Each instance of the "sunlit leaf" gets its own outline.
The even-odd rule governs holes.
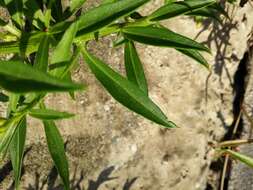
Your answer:
[[[83,48],[82,50],[83,52],[84,58],[86,62],[96,77],[113,97],[119,102],[133,111],[157,123],[166,127],[170,128],[177,127],[173,122],[169,121],[165,115],[155,103],[150,99],[148,97],[145,93],[134,84],[113,70],[106,64],[100,60],[89,53]]]
[[[39,92],[62,91],[70,91],[74,90],[83,89],[84,86],[79,84],[73,83],[53,77],[48,74],[47,74],[28,65],[23,64],[22,62],[12,61],[0,61],[0,86],[5,89],[12,92],[22,93],[29,92]]]
[[[81,8],[81,6],[87,1],[85,0],[71,0],[70,5],[70,11],[73,12],[80,8]]]
[[[150,45],[158,46],[163,47],[170,47],[180,49],[192,49],[209,52],[209,49],[203,45],[197,42],[186,37],[176,33],[168,29],[164,28],[160,28],[149,26],[147,27],[124,27],[122,31],[127,38],[138,42]]]
[[[26,118],[23,118],[18,125],[12,140],[9,148],[10,154],[10,156],[14,173],[15,183],[15,188],[18,189],[21,173],[22,165],[24,150],[26,135]]]
[[[148,94],[148,90],[147,83],[144,72],[143,67],[141,62],[134,44],[132,41],[130,41],[125,43],[125,49],[124,53],[125,61],[125,65],[127,77],[129,80],[130,81],[137,85],[145,94]]]
[[[0,42],[0,54],[5,54],[14,53],[25,52],[26,56],[27,55],[33,52],[34,52],[38,49],[41,39],[45,34],[43,33],[35,33],[33,34],[25,34],[23,35],[21,40],[19,41],[4,42]]]
[[[78,21],[79,29],[78,35],[85,34],[85,33],[94,32],[103,27],[108,25],[114,21],[133,12],[136,9],[142,5],[148,2],[150,0],[123,0],[112,3],[104,4],[105,5],[100,5],[99,7],[92,9],[81,16],[80,16]]]
[[[35,118],[41,119],[44,120],[53,120],[64,119],[69,118],[74,116],[75,115],[70,113],[64,112],[62,112],[50,109],[32,109],[29,111],[29,115]]]
[[[51,60],[51,64],[59,63],[68,62],[71,60],[71,48],[73,40],[76,34],[78,28],[78,24],[77,23],[73,23],[66,31],[62,37],[62,38],[58,44],[57,45],[53,53]],[[60,76],[62,73],[65,67],[60,67],[62,68],[54,69],[52,73],[55,76]]]
[[[44,72],[47,72],[48,64],[49,48],[49,36],[45,35],[41,40],[38,50],[36,54],[35,62],[34,67],[35,68]]]
[[[253,158],[250,157],[241,153],[233,151],[231,150],[227,149],[223,151],[221,151],[230,155],[234,158],[238,160],[251,167],[253,167]]]
[[[161,7],[149,16],[149,20],[153,21],[157,21],[166,19],[177,16],[182,14],[186,14],[198,9],[199,9],[212,4],[216,2],[215,0],[193,0],[189,1],[183,1],[167,3],[167,4]]]

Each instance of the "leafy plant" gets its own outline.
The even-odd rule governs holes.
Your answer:
[[[172,31],[161,25],[160,21],[181,15],[198,15],[209,8],[219,11],[219,7],[215,0],[203,0],[169,1],[148,16],[143,16],[135,10],[146,4],[150,0],[103,0],[99,6],[89,10],[83,14],[79,14],[85,0],[71,0],[68,7],[64,8],[60,0],[14,0],[0,0],[0,6],[9,13],[9,18],[0,18],[0,33],[0,55],[11,55],[10,59],[0,61],[0,85],[1,89],[0,101],[8,103],[7,117],[1,119],[0,132],[0,153],[3,157],[9,152],[13,167],[16,190],[19,186],[21,168],[25,144],[27,124],[27,117],[33,117],[43,121],[49,151],[66,190],[70,189],[69,182],[68,162],[64,150],[63,140],[53,120],[72,117],[72,114],[47,108],[44,104],[44,100],[48,93],[57,92],[69,92],[73,98],[73,91],[85,89],[85,85],[74,83],[71,78],[71,71],[75,68],[78,59],[81,55],[96,77],[110,94],[119,102],[131,110],[156,123],[168,128],[177,127],[174,123],[168,120],[166,116],[161,110],[148,96],[148,87],[141,61],[135,46],[135,42],[156,46],[172,48],[192,58],[208,69],[208,63],[200,53],[201,51],[210,52],[208,48],[193,40]],[[118,34],[119,39],[114,46],[124,45],[125,55],[125,65],[127,76],[123,76],[115,71],[100,59],[90,53],[87,47],[87,42],[98,39],[113,33]]]

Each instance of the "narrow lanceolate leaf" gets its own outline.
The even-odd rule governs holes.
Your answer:
[[[153,21],[157,21],[166,19],[177,16],[182,14],[186,14],[198,9],[208,6],[216,2],[215,0],[193,0],[189,1],[185,1],[175,2],[169,3],[163,6],[157,10],[149,16],[149,20]]]
[[[113,97],[119,102],[133,111],[147,118],[148,119],[166,127],[170,128],[177,127],[173,122],[169,121],[165,115],[155,103],[150,99],[148,97],[145,93],[134,84],[113,70],[108,66],[100,60],[95,57],[89,53],[83,47],[82,50],[83,54],[86,62],[96,77]]]
[[[36,54],[35,62],[34,67],[35,68],[44,72],[47,72],[48,63],[49,49],[49,36],[45,35],[41,40],[38,50]]]
[[[70,113],[64,112],[62,112],[50,109],[33,109],[29,111],[29,115],[35,118],[41,119],[44,120],[55,120],[69,118],[74,116],[75,115]]]
[[[134,44],[132,41],[130,41],[125,43],[124,57],[125,59],[125,65],[127,77],[129,80],[130,81],[137,85],[146,95],[148,94],[148,90],[147,83],[144,72],[143,67],[141,62]]]
[[[168,29],[164,28],[160,28],[149,26],[147,27],[127,27],[123,28],[122,32],[123,32],[126,38],[142,43],[150,45],[165,47],[170,47],[180,49],[192,49],[209,52],[209,49],[203,45],[197,42],[186,37],[176,33]]]
[[[16,118],[7,120],[3,125],[0,125],[0,138],[0,160],[5,157],[6,154],[10,144],[12,140],[14,135],[17,128],[18,123],[20,122],[22,118],[18,117]]]
[[[64,80],[61,80],[41,71],[34,68],[28,65],[23,64],[22,62],[14,61],[0,61],[0,86],[4,89],[8,91],[19,93],[32,92],[41,92],[64,91],[69,91],[81,89],[83,88],[83,85],[69,82]]]
[[[4,42],[0,42],[0,54],[17,53],[22,52],[26,52],[24,53],[29,54],[36,51],[38,49],[41,39],[45,34],[43,33],[25,34],[25,32],[23,36],[22,34],[22,39],[18,41]]]
[[[9,148],[12,165],[14,171],[15,183],[15,188],[18,189],[20,178],[22,166],[23,157],[25,144],[26,134],[26,118],[23,118],[19,124],[18,125],[12,140]]]
[[[136,9],[149,1],[150,0],[121,0],[116,2],[112,3],[105,4],[93,9],[92,9],[81,16],[80,16],[78,21],[79,25],[79,30],[78,35],[80,35],[91,32],[95,32],[101,28],[110,24],[114,21],[133,12]]]
[[[228,150],[221,151],[230,155],[234,158],[238,160],[251,167],[253,167],[253,158],[250,157],[240,153],[227,149]]]
[[[53,121],[43,121],[44,127],[45,132],[47,141],[48,148],[55,165],[60,176],[63,182],[65,190],[69,190],[70,189],[69,176],[69,170],[67,158],[65,154],[64,145],[64,143],[59,131],[58,131],[57,127]]]
[[[176,49],[180,52],[186,55],[195,60],[202,65],[208,69],[209,69],[209,65],[205,58],[196,50],[186,49]]]
[[[61,63],[68,62],[71,60],[71,48],[73,40],[76,34],[78,28],[78,24],[77,23],[73,23],[66,31],[63,36],[59,43],[57,44],[56,48],[53,53],[51,61],[51,64]],[[59,67],[61,68],[54,69],[52,73],[55,76],[60,76],[62,73],[65,67]]]
[[[10,116],[11,114],[11,112],[16,112],[16,111],[20,97],[20,95],[15,93],[10,93],[9,103],[8,105],[7,112],[7,116]]]
[[[210,7],[207,7],[200,9],[187,14],[187,15],[192,16],[199,16],[211,18],[216,20],[221,23],[222,23],[221,18],[219,16],[218,12],[215,10],[210,8]]]

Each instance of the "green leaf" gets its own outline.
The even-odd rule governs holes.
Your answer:
[[[23,0],[4,0],[9,13],[10,13],[12,19],[16,26],[17,26],[21,29],[23,28],[25,23],[24,24],[24,19],[22,18],[23,16]]]
[[[87,1],[85,0],[71,0],[70,5],[70,11],[73,12],[82,7],[82,5]]]
[[[149,1],[150,0],[123,0],[112,3],[104,4],[105,5],[100,5],[99,7],[92,9],[81,16],[80,16],[78,21],[79,29],[78,35],[82,35],[90,32],[94,32],[105,26],[109,25],[110,24],[114,21],[133,12],[136,9]]]
[[[0,157],[1,155],[0,160],[4,158],[6,154],[11,142],[17,128],[19,122],[21,121],[22,117],[17,117],[12,119],[6,120],[3,125],[0,125]]]
[[[9,97],[5,94],[1,92],[0,93],[0,102],[4,102],[4,103],[9,101]],[[1,124],[0,123],[0,125],[1,125]]]
[[[51,64],[67,62],[70,62],[71,58],[71,49],[72,43],[76,34],[78,28],[78,24],[77,23],[73,23],[66,31],[62,37],[62,38],[58,44],[57,44],[56,48],[53,53],[51,61]],[[62,73],[65,67],[61,67],[61,68],[54,69],[52,73],[55,76],[60,76]]]
[[[170,47],[180,49],[192,49],[209,52],[209,49],[203,45],[197,42],[186,37],[171,31],[171,30],[164,28],[160,28],[149,26],[145,27],[124,27],[122,31],[127,38],[138,42],[150,45],[165,47]]]
[[[29,115],[35,118],[37,118],[43,120],[55,120],[69,118],[74,116],[75,115],[70,113],[64,112],[62,112],[50,109],[32,109],[29,111]]]
[[[144,72],[142,64],[139,57],[136,49],[133,42],[131,41],[125,43],[125,48],[124,52],[125,52],[124,56],[125,60],[125,65],[127,77],[129,80],[130,81],[137,85],[147,96],[148,92],[148,88],[147,83]]]
[[[48,64],[49,48],[49,36],[45,35],[41,40],[38,50],[36,54],[35,62],[34,67],[35,68],[41,71],[46,72],[47,72]]]
[[[209,7],[209,8],[217,11],[221,14],[225,16],[227,18],[229,18],[229,15],[228,14],[220,2],[218,2],[210,6]]]
[[[64,73],[63,77],[68,81],[72,82],[72,78],[71,73],[68,69],[66,73],[64,71]],[[73,101],[74,99],[75,101],[75,95],[74,91],[69,91],[69,94]]]
[[[45,17],[42,11],[39,6],[37,1],[28,0],[24,0],[24,5],[25,5],[24,9],[24,13],[30,22],[32,22],[33,25],[39,29],[42,30],[45,28]]]
[[[158,21],[166,19],[177,16],[182,14],[186,14],[198,9],[208,6],[216,2],[215,0],[190,0],[192,1],[188,1],[172,2],[167,4],[161,7],[149,16],[149,20],[154,21]]]
[[[8,24],[8,22],[7,24],[4,20],[0,19],[0,26],[2,27]]]
[[[85,48],[81,47],[82,49],[83,55],[86,62],[89,66],[92,72],[94,73],[96,77],[113,97],[119,102],[133,111],[147,118],[148,119],[166,127],[172,128],[177,126],[172,122],[167,120],[166,116],[154,102],[148,98],[148,96],[134,84],[113,70],[106,64],[101,61],[89,53],[87,52]]]
[[[202,65],[208,69],[209,69],[209,65],[205,58],[197,51],[196,50],[184,49],[177,49],[178,51],[186,55],[195,60]]]
[[[70,189],[69,174],[69,170],[67,158],[65,154],[64,145],[64,143],[59,131],[58,131],[57,127],[53,121],[43,121],[44,127],[45,132],[47,141],[48,148],[55,165],[60,176],[63,182],[65,190],[69,190]]]
[[[13,61],[0,61],[0,86],[6,90],[9,91],[18,93],[33,92],[40,92],[63,91],[70,91],[74,90],[83,89],[84,87],[83,85],[74,83],[68,82],[64,80],[61,80],[43,72],[32,67],[28,65],[26,65],[21,62]]]
[[[218,12],[208,7],[204,8],[203,8],[199,10],[197,10],[187,14],[187,15],[192,16],[199,16],[211,18],[216,20],[221,23],[222,23],[222,22],[219,16],[218,17]]]
[[[110,3],[113,3],[119,0],[102,0],[102,2],[100,4],[102,5]]]
[[[240,153],[227,149],[226,150],[222,150],[223,153],[226,153],[230,155],[234,158],[238,160],[251,167],[253,167],[253,158],[252,158]]]
[[[7,115],[10,116],[11,112],[15,112],[17,108],[20,97],[20,96],[19,94],[11,93],[10,94],[10,98],[7,111]]]
[[[12,140],[9,148],[12,165],[14,171],[15,183],[15,188],[18,189],[21,173],[22,165],[24,150],[26,135],[26,118],[24,117],[20,122],[18,125]]]
[[[63,12],[62,1],[60,0],[53,0],[52,3],[53,1],[52,6],[52,12],[51,12],[53,19],[57,22],[61,21],[62,19],[63,21]]]
[[[0,42],[0,54],[5,54],[14,53],[25,52],[27,56],[28,55],[33,52],[34,52],[38,49],[41,39],[45,34],[43,33],[36,33],[30,34],[24,33],[24,34],[21,40],[17,41],[5,42]]]

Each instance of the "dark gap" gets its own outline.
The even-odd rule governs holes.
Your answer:
[[[247,84],[246,78],[248,74],[247,69],[249,61],[249,52],[245,52],[245,53],[242,59],[239,64],[236,72],[234,76],[233,90],[234,94],[233,109],[234,120],[232,124],[228,129],[227,133],[225,134],[223,139],[221,141],[236,139],[240,138],[241,135],[243,130],[243,120],[241,117],[238,127],[237,132],[233,137],[233,130],[234,128],[241,109],[241,103],[243,102],[246,86],[246,82]],[[224,163],[224,159],[223,158],[212,162],[210,166],[210,170],[213,171],[218,174],[222,172]],[[231,162],[229,162],[228,165],[228,169],[227,173],[225,177],[224,185],[224,189],[222,190],[228,190],[230,174]],[[214,188],[209,184],[207,182],[206,190],[211,190]],[[221,175],[220,175],[218,184],[220,185]]]

